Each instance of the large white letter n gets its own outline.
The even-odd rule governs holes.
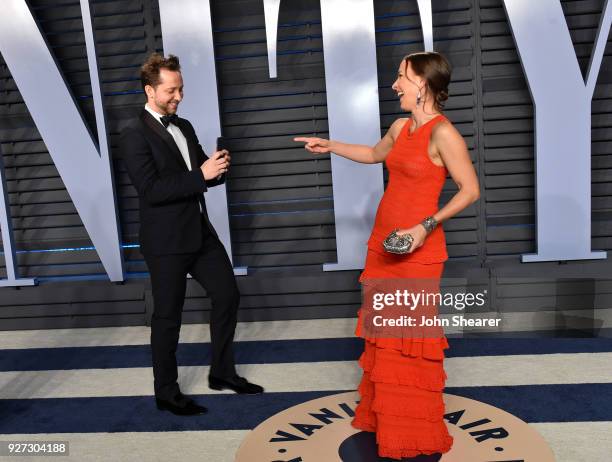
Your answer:
[[[82,14],[98,133],[98,148],[33,17],[25,0],[3,0],[0,18],[0,50],[16,84],[41,135],[111,281],[120,281],[124,280],[122,255],[106,129],[93,35],[93,29],[88,0],[81,0]],[[15,285],[16,281],[9,281],[7,285]]]
[[[612,18],[612,13],[609,0],[605,3],[585,85],[574,50],[571,38],[559,0],[503,0],[534,103],[535,118],[536,190],[537,226],[537,254],[523,256],[523,262],[592,259],[606,258],[606,252],[591,252],[591,102]]]

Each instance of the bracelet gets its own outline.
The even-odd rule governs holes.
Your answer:
[[[427,233],[428,234],[432,232],[436,227],[438,223],[433,216],[429,216],[424,219],[421,223],[425,229]]]

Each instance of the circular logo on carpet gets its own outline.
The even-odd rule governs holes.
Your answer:
[[[292,407],[273,416],[260,424],[245,438],[237,453],[236,462],[375,462],[384,460],[378,457],[374,434],[354,429],[350,424],[359,396],[357,392],[349,392],[319,398]],[[438,458],[419,457],[418,461],[463,462],[469,461],[512,462],[554,462],[554,455],[541,435],[524,421],[500,409],[478,401],[454,395],[444,394],[445,408],[445,421],[454,441],[451,451]]]

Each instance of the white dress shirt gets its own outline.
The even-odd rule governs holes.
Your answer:
[[[190,172],[192,169],[191,163],[189,155],[189,151],[186,139],[179,127],[170,122],[166,128],[166,129],[174,139],[177,146]],[[147,104],[145,104],[145,108],[163,127],[164,125],[161,121],[162,114],[160,114],[155,111]],[[202,205],[198,202],[199,208],[202,213]]]
[[[179,127],[170,122],[166,128],[166,129],[171,135],[175,141],[184,160],[187,166],[191,172],[192,168],[189,156],[189,152],[186,138],[182,133]],[[164,125],[161,121],[162,114],[156,113],[147,103],[144,108],[163,126]]]

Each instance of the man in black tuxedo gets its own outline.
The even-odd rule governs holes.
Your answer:
[[[212,360],[208,379],[210,388],[218,390],[228,388],[240,393],[262,393],[264,388],[251,383],[236,374],[232,345],[236,324],[240,296],[230,260],[216,232],[208,218],[203,194],[209,188],[223,183],[230,164],[230,153],[225,150],[215,152],[209,159],[204,152],[190,122],[176,115],[178,106],[183,97],[183,85],[178,57],[170,55],[167,59],[154,52],[141,67],[141,79],[147,102],[137,121],[122,131],[120,138],[120,151],[129,176],[138,193],[140,210],[140,248],[149,269],[154,302],[154,310],[151,323],[151,342],[156,403],[158,408],[180,415],[203,414],[207,409],[181,393],[177,381],[178,376],[176,355],[188,273],[205,288],[212,301],[210,321]]]

